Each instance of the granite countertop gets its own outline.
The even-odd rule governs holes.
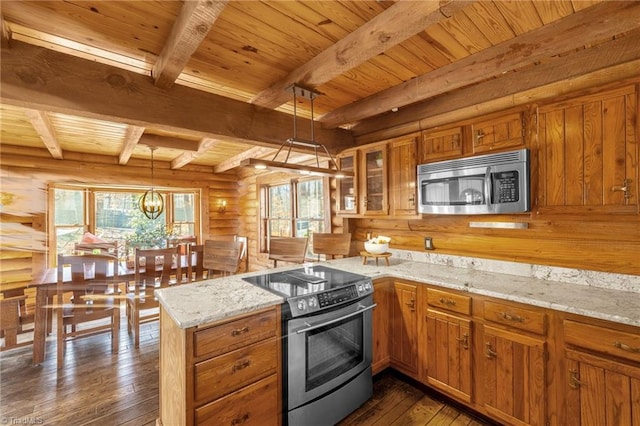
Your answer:
[[[558,310],[640,327],[640,293],[591,287],[586,285],[566,283],[512,275],[391,258],[390,266],[369,262],[363,266],[360,256],[323,262],[320,264],[376,278],[392,277],[441,286],[447,288]],[[162,306],[182,329],[209,323],[278,304],[284,301],[282,297],[243,281],[242,278],[280,270],[299,269],[301,265],[241,274],[158,290],[156,294]]]

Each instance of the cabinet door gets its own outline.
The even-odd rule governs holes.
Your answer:
[[[388,206],[387,189],[387,165],[388,161],[387,154],[387,149],[386,145],[377,145],[362,150],[362,173],[364,196],[363,195],[362,211],[364,215],[387,215],[389,210]]]
[[[566,360],[567,374],[563,389],[566,400],[566,406],[567,410],[563,424],[570,426],[640,426],[640,368],[618,363],[606,358],[591,356],[578,352],[568,351]]]
[[[401,139],[395,140],[390,143],[391,170],[390,177],[390,188],[389,192],[391,201],[392,215],[395,217],[417,217],[416,200],[417,156],[416,136],[410,136]]]
[[[340,169],[344,171],[350,171],[354,172],[354,176],[337,179],[337,204],[336,208],[338,214],[358,214],[358,170],[357,166],[358,162],[358,151],[352,151],[340,155],[337,159]]]
[[[514,113],[473,123],[471,126],[471,132],[473,140],[473,150],[474,154],[478,154],[487,153],[496,149],[512,147],[521,147],[524,143],[524,127],[523,118],[521,113]]]
[[[638,147],[636,131],[637,96],[633,85],[610,92],[576,99],[539,108],[539,178],[538,201],[541,213],[558,211],[569,213],[638,213]]]
[[[394,282],[394,295],[391,312],[391,360],[394,367],[407,374],[416,377],[418,372],[417,335],[417,308],[418,304],[417,299],[417,286],[405,283]]]
[[[372,372],[375,374],[383,370],[389,366],[390,362],[389,346],[390,336],[389,316],[391,307],[391,293],[389,289],[390,285],[390,281],[383,281],[374,283],[374,292],[373,296],[376,306],[373,312],[373,349]]]
[[[451,129],[439,130],[426,130],[422,132],[420,148],[420,155],[421,159],[420,163],[427,163],[447,159],[461,157],[463,152],[462,135],[462,127],[456,127]]]
[[[544,341],[490,327],[483,326],[483,353],[477,355],[481,357],[482,374],[484,374],[484,407],[490,415],[509,424],[520,425],[546,425],[546,388],[545,384],[546,370],[545,355],[546,347]]]
[[[472,348],[471,321],[467,319],[442,313],[428,308],[426,317],[427,327],[427,337],[426,344],[428,349],[426,374],[428,383],[437,388],[466,402],[471,402],[472,396],[472,359],[471,352]]]

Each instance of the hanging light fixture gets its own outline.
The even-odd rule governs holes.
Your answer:
[[[272,160],[268,160],[251,158],[243,160],[240,164],[241,166],[250,167],[261,170],[272,170],[293,172],[305,175],[326,176],[337,178],[342,178],[355,175],[352,171],[341,171],[336,161],[323,144],[315,142],[314,131],[314,99],[319,93],[301,87],[294,84],[292,87],[293,95],[293,137],[288,139],[283,143],[275,154]],[[309,100],[311,109],[311,140],[306,140],[298,138],[297,133],[297,95]],[[288,163],[291,151],[294,146],[312,149],[315,155],[316,165],[310,166],[298,164]],[[329,159],[329,166],[325,168],[320,166],[319,153],[324,153]],[[276,161],[277,157],[283,152],[287,152],[284,161]]]
[[[163,213],[164,207],[164,200],[161,194],[154,189],[154,163],[153,154],[156,148],[156,147],[150,145],[151,157],[151,188],[142,195],[139,200],[139,208],[146,217],[150,219],[156,219]]]

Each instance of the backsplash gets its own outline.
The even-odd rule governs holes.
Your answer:
[[[544,280],[583,285],[608,289],[640,293],[640,276],[624,274],[593,271],[541,265],[469,257],[414,251],[394,249],[389,249],[395,258],[406,260],[471,269],[482,271],[535,278]]]

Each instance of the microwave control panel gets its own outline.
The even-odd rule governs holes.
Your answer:
[[[510,171],[506,172],[498,172],[492,174],[493,187],[494,191],[493,196],[493,203],[498,204],[517,202],[519,199],[519,179],[517,171]]]

